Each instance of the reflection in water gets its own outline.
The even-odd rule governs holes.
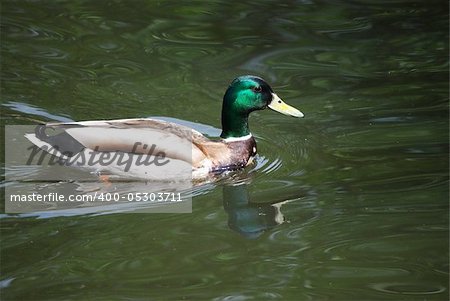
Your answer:
[[[247,188],[247,184],[243,183],[238,185],[223,185],[223,206],[228,215],[228,225],[233,230],[248,238],[256,238],[266,231],[284,222],[285,219],[281,211],[281,206],[289,201],[280,202],[271,204],[262,204],[252,203]]]
[[[107,201],[98,199],[96,201],[52,203],[44,203],[26,204],[27,208],[21,208],[21,204],[8,205],[9,211],[24,212],[18,216],[37,216],[41,218],[52,218],[64,216],[97,215],[124,213],[185,213],[190,211],[191,204],[190,197],[201,194],[210,189],[210,185],[203,185],[195,187],[182,193],[183,203],[168,204],[146,201],[128,201],[129,195],[138,196],[142,199],[144,195],[152,191],[163,191],[160,183],[138,182],[133,181],[129,182],[115,182],[111,183],[91,182],[27,183],[15,183],[16,188],[20,187],[21,191],[37,192],[42,195],[77,195],[90,196],[96,195],[111,198]],[[285,222],[286,220],[281,210],[282,205],[298,199],[281,201],[273,203],[260,203],[252,202],[252,197],[248,191],[248,184],[241,183],[236,185],[230,184],[224,184],[222,188],[223,196],[223,207],[228,216],[228,224],[231,229],[250,239],[256,239],[265,232]],[[168,187],[166,182],[164,191],[175,191],[179,189],[178,184]],[[113,200],[115,195],[120,195],[124,198],[117,201]]]
[[[23,212],[18,216],[37,216],[41,218],[52,218],[64,216],[103,215],[122,213],[184,213],[191,212],[192,208],[191,198],[205,193],[215,187],[218,183],[210,182],[197,183],[193,188],[188,183],[170,182],[128,181],[100,182],[93,175],[90,181],[28,182],[24,181],[14,183],[13,192],[19,191],[23,194],[28,195],[35,193],[42,195],[65,196],[77,196],[85,201],[49,202],[38,202],[23,204],[23,202],[7,203],[7,211],[16,213]],[[285,222],[285,218],[281,210],[282,205],[299,199],[285,200],[269,203],[252,202],[252,196],[249,192],[247,183],[234,184],[226,183],[222,185],[223,199],[223,207],[228,216],[228,224],[230,228],[247,238],[254,239],[276,226]],[[159,192],[176,193],[181,192],[182,203],[143,201],[146,195]],[[23,173],[23,169],[18,167],[14,170],[8,170],[16,175]],[[11,194],[11,187],[7,187],[7,195]],[[23,166],[28,173],[27,166]],[[122,197],[116,200],[115,196]]]
[[[9,102],[4,103],[1,105],[8,108],[11,110],[28,115],[40,116],[38,117],[49,119],[53,121],[65,122],[69,122],[73,121],[72,119],[62,116],[54,114],[52,114],[46,110],[32,105],[20,102],[11,101]]]

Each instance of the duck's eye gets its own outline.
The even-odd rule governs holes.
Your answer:
[[[261,86],[256,86],[252,88],[252,91],[258,93],[260,93],[262,90]]]

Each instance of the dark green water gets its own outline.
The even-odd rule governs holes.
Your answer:
[[[108,214],[99,216],[86,214],[1,215],[1,300],[448,300],[449,267],[448,138],[448,1],[439,1],[221,1],[211,2],[135,1],[1,1],[1,91],[2,125],[34,124],[38,121],[108,119],[132,117],[167,116],[198,123],[194,126],[211,135],[217,135],[222,97],[229,82],[238,75],[253,74],[264,77],[282,98],[305,113],[305,119],[294,119],[269,111],[254,112],[249,125],[257,138],[259,155],[256,166],[222,180],[196,188],[192,214]],[[3,181],[2,186],[16,184]]]

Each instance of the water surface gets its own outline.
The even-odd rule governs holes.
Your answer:
[[[189,123],[204,134],[215,136],[219,134],[221,101],[226,87],[234,77],[250,73],[266,78],[280,97],[306,114],[301,120],[268,111],[254,112],[249,120],[252,132],[257,139],[259,156],[255,166],[195,188],[192,214],[125,214],[113,211],[101,215],[81,211],[1,216],[1,300],[432,300],[448,300],[448,192],[448,1],[353,1],[242,1],[238,2],[108,1],[3,1],[1,11],[1,81],[2,125],[35,124],[39,122],[165,116]],[[19,184],[2,181],[2,186]]]

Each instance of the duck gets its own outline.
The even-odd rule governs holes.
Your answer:
[[[277,95],[266,81],[260,77],[252,75],[244,75],[234,79],[227,88],[223,98],[221,117],[222,131],[218,139],[210,139],[199,132],[181,124],[153,118],[141,118],[53,123],[47,123],[36,126],[34,133],[28,133],[24,136],[35,146],[49,154],[57,157],[68,165],[72,164],[78,167],[85,165],[98,173],[119,174],[132,177],[166,179],[176,176],[181,169],[188,170],[193,179],[226,171],[242,169],[251,164],[257,153],[256,141],[249,128],[248,118],[252,112],[268,108],[279,113],[298,118],[305,117],[302,112],[286,103]],[[143,161],[142,155],[146,157],[148,164],[135,164]],[[133,162],[132,167],[122,162]],[[170,167],[164,171],[161,166]],[[95,161],[91,156],[97,156]],[[128,156],[125,161],[123,155]]]

